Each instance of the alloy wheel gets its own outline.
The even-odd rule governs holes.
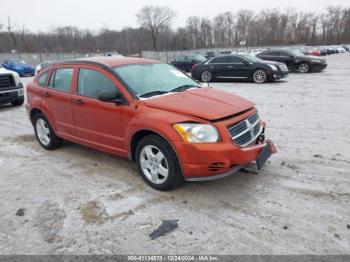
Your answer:
[[[304,63],[303,63],[299,65],[298,70],[300,73],[308,73],[310,68],[308,64]]]
[[[204,71],[201,76],[202,81],[206,83],[210,82],[212,78],[212,74],[208,71]]]
[[[156,184],[160,184],[164,183],[167,179],[169,174],[169,167],[168,162],[163,153],[158,147],[151,145],[147,145],[141,150],[140,155],[140,162],[141,168],[143,172],[147,179]]]
[[[39,140],[43,145],[47,146],[50,144],[51,138],[50,130],[48,125],[44,119],[40,118],[36,121],[36,126],[35,124],[37,136]]]
[[[253,75],[253,79],[255,83],[265,83],[267,79],[267,75],[265,71],[261,69],[257,70],[256,70]]]

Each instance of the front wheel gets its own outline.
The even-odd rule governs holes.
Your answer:
[[[180,186],[183,181],[183,177],[179,163],[176,154],[172,148],[165,140],[160,137],[156,135],[150,135],[145,137],[141,140],[137,146],[136,151],[136,159],[138,170],[145,182],[157,190],[166,191],[174,189],[179,186]]]
[[[254,83],[263,83],[267,82],[268,78],[267,72],[265,70],[261,69],[256,69],[258,70],[254,71],[253,76],[252,78]]]
[[[309,73],[310,71],[310,65],[307,63],[302,63],[300,64],[299,64],[298,68],[298,72],[301,73]]]
[[[49,122],[45,116],[39,113],[35,116],[34,121],[34,128],[36,137],[41,146],[48,150],[52,150],[58,148],[62,143],[62,139],[56,136]]]

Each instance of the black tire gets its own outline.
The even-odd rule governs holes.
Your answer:
[[[138,170],[145,182],[153,188],[157,190],[163,191],[167,191],[172,190],[178,187],[182,184],[184,180],[180,165],[178,160],[176,154],[170,145],[164,139],[157,135],[148,135],[141,140],[138,144],[136,148],[135,157]],[[146,175],[143,170],[141,166],[141,151],[147,146],[153,146],[160,150],[164,156],[166,160],[168,170],[168,174],[166,180],[161,183],[153,183]]]
[[[254,83],[263,84],[261,83],[266,83],[268,80],[268,75],[266,71],[267,70],[261,69],[257,69],[253,72],[252,76],[252,80]]]
[[[310,64],[306,62],[303,62],[299,64],[297,70],[300,73],[307,73],[311,72],[311,68]]]
[[[56,135],[50,124],[48,120],[43,114],[39,113],[37,113],[34,117],[33,123],[34,127],[35,135],[40,145],[47,150],[53,150],[61,146],[63,140],[57,136]],[[45,123],[49,131],[49,143],[47,144],[43,143],[39,137],[38,131],[37,128],[37,124],[39,120],[43,120]]]
[[[23,105],[24,101],[24,97],[19,97],[19,98],[11,103],[13,106],[19,106]]]

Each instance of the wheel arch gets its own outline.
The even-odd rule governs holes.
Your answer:
[[[41,110],[37,108],[33,108],[32,110],[31,108],[30,115],[30,119],[32,124],[34,124],[34,119],[36,115],[40,113],[41,114],[43,114]]]
[[[129,144],[129,159],[133,161],[135,161],[136,157],[135,159],[136,148],[139,142],[145,137],[149,135],[156,135],[158,136],[168,143],[174,152],[180,164],[180,159],[178,156],[176,151],[174,147],[167,137],[164,135],[152,129],[146,128],[148,129],[141,129],[136,131],[131,137]]]

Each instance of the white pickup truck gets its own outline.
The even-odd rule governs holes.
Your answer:
[[[3,68],[0,63],[0,105],[5,104],[11,103],[14,106],[19,106],[23,104],[24,102],[24,89],[20,77],[17,72],[6,70],[8,69]]]

